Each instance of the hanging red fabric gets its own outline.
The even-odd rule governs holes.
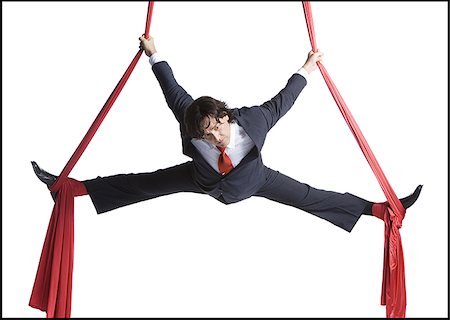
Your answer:
[[[122,90],[144,50],[140,49],[125,72],[74,153],[51,188],[51,192],[58,192],[47,231],[32,292],[29,304],[31,307],[39,309],[47,313],[47,318],[70,318],[71,312],[72,280],[74,245],[74,193],[68,176],[90,142]],[[148,38],[151,23],[154,1],[149,1],[144,35]]]
[[[318,67],[321,72],[326,83],[343,116],[361,149],[377,179],[387,199],[387,204],[379,208],[384,211],[385,232],[383,276],[381,300],[381,304],[386,306],[386,318],[404,318],[406,309],[406,295],[403,254],[401,238],[399,230],[401,228],[403,219],[405,214],[405,210],[388,181],[357,124],[325,68],[322,63],[318,62]],[[312,49],[315,53],[317,50],[311,6],[309,1],[303,1],[302,3]]]
[[[74,195],[68,176],[75,165],[85,150],[128,80],[143,51],[139,50],[83,139],[51,188],[51,192],[58,192],[45,239],[29,304],[32,307],[47,312],[47,318],[69,318],[71,313],[71,303],[74,242]],[[383,206],[385,227],[384,262],[381,304],[386,306],[386,317],[405,317],[406,301],[403,255],[401,239],[399,230],[405,214],[405,210],[386,178],[377,161],[358,126],[323,65],[318,62],[318,66],[333,97],[373,171],[388,201],[388,205]],[[313,51],[317,51],[310,3],[304,0],[303,6],[310,39]],[[149,1],[145,33],[148,38],[154,1]]]

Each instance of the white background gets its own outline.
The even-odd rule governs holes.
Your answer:
[[[255,197],[227,207],[207,195],[175,194],[97,215],[89,197],[76,198],[72,317],[385,317],[385,307],[380,305],[384,235],[384,223],[374,217],[363,216],[350,234],[303,211]],[[447,2],[311,2],[318,48],[325,53],[324,64],[360,127],[398,197],[408,196],[420,183],[424,185],[419,201],[408,210],[401,231],[404,250],[407,296],[407,317],[448,317],[448,301],[447,104],[448,68]],[[33,174],[31,159],[53,174],[60,174],[138,50],[138,38],[144,31],[148,2],[2,2],[2,166],[2,317],[46,317],[44,313],[28,305],[53,204],[47,188]],[[302,7],[300,2],[159,2],[155,4],[151,29],[158,51],[169,61],[180,84],[194,97],[210,95],[227,102],[232,107],[257,105],[271,98],[285,85],[288,78],[304,63],[310,45]],[[315,72],[291,111],[270,131],[262,154],[267,165],[317,188],[352,193],[372,201],[386,201],[381,188],[334,102],[319,71]],[[166,104],[146,58],[142,56],[130,79],[70,176],[82,180],[110,174],[153,171],[189,160],[181,152],[178,125]]]

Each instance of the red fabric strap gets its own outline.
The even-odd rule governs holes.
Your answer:
[[[318,62],[318,67],[321,72],[326,83],[343,116],[361,149],[377,179],[389,203],[384,206],[377,208],[378,213],[385,222],[385,238],[384,253],[383,278],[381,300],[381,304],[386,306],[386,317],[405,317],[406,303],[406,296],[403,255],[402,244],[399,229],[401,228],[403,219],[405,214],[405,210],[389,183],[376,159],[362,133],[340,94],[322,63]],[[311,6],[309,1],[303,1],[302,3],[312,49],[315,53],[317,50]]]
[[[85,150],[122,90],[135,67],[143,51],[141,48],[135,56],[86,134],[51,188],[52,193],[57,191],[57,195],[47,231],[30,300],[29,305],[48,313],[47,318],[70,318],[71,310],[72,280],[74,244],[74,196],[81,194],[85,191],[79,189],[79,185],[74,184],[68,176],[71,171]],[[145,37],[149,36],[150,27],[154,1],[149,1],[146,20]]]

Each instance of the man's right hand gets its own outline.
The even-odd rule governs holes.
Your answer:
[[[153,37],[149,36],[147,40],[145,37],[145,34],[143,34],[140,38],[139,36],[140,44],[140,49],[144,50],[145,54],[149,57],[155,53],[157,52],[154,44],[154,40]]]

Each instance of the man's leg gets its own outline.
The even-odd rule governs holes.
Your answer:
[[[295,207],[302,210],[310,213],[320,218],[324,219],[345,230],[350,232],[360,217],[364,209],[370,202],[349,193],[341,193],[317,189],[293,179],[277,171],[267,168],[267,182],[255,195]]]
[[[147,200],[161,196],[182,192],[204,193],[194,182],[192,175],[192,162],[187,162],[182,164],[148,173],[130,174],[122,174],[82,181],[85,186],[97,212],[99,214],[121,207],[142,201]]]
[[[131,204],[161,196],[181,192],[205,193],[194,183],[192,176],[192,163],[191,161],[165,169],[161,169],[151,173],[129,174],[122,174],[82,181],[77,180],[72,178],[68,178],[72,189],[76,197],[89,194],[98,214]],[[40,168],[36,162],[32,161],[32,166],[37,177],[50,188],[58,177]],[[56,194],[51,192],[53,199],[56,199]]]

